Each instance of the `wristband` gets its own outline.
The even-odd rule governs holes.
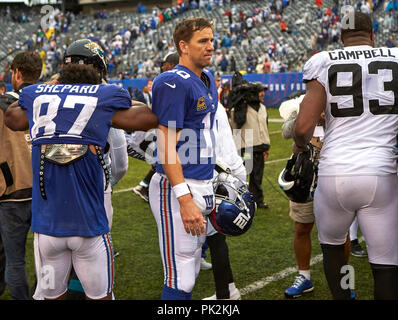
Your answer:
[[[178,198],[184,195],[189,194],[190,194],[190,191],[188,185],[184,182],[182,183],[181,183],[172,187],[173,190],[176,196],[176,198]]]

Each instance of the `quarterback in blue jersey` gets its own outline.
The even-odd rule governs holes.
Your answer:
[[[189,300],[200,268],[201,247],[206,237],[206,216],[213,210],[215,202],[212,181],[215,164],[215,156],[213,126],[218,103],[216,84],[212,75],[203,69],[210,64],[214,48],[212,44],[213,38],[213,25],[205,18],[189,18],[178,24],[174,31],[173,37],[180,59],[176,67],[159,75],[154,81],[152,89],[152,110],[158,118],[157,145],[157,157],[156,172],[151,180],[149,188],[149,202],[158,227],[159,244],[164,270],[164,284],[162,294],[162,299],[174,300],[181,299]]]
[[[17,105],[10,106],[5,116],[7,126],[14,130],[30,129],[32,141],[33,190],[32,201],[32,230],[35,234],[35,260],[38,283],[36,294],[47,299],[61,299],[66,297],[68,277],[72,264],[88,299],[110,299],[112,295],[114,271],[111,242],[107,217],[104,205],[104,191],[109,183],[109,176],[104,159],[104,150],[109,130],[111,126],[127,130],[147,130],[157,126],[157,117],[146,107],[131,108],[131,99],[127,91],[117,86],[101,84],[101,76],[92,65],[71,63],[65,65],[60,73],[58,84],[43,84],[26,87],[22,92]],[[48,285],[47,273],[53,278],[53,285]]]

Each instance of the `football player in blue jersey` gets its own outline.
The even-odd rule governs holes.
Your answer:
[[[210,64],[214,48],[212,44],[213,38],[213,25],[205,18],[190,18],[182,21],[175,28],[173,35],[174,42],[180,57],[179,63],[175,68],[159,75],[154,81],[152,89],[152,110],[157,116],[159,120],[157,135],[157,157],[156,172],[150,181],[149,198],[150,205],[158,227],[159,244],[164,270],[164,284],[161,298],[169,300],[189,300],[200,268],[201,248],[206,236],[206,216],[213,210],[215,203],[212,182],[215,159],[213,124],[218,102],[217,88],[213,76],[204,69]]]
[[[104,204],[104,191],[109,183],[109,174],[104,159],[104,150],[109,130],[111,126],[127,130],[147,130],[157,126],[157,118],[148,107],[131,107],[131,98],[127,91],[117,86],[101,84],[101,76],[92,64],[68,63],[62,69],[57,84],[43,84],[26,87],[21,93],[19,101],[8,108],[5,117],[6,125],[15,130],[23,130],[29,128],[32,140],[33,189],[32,202],[32,224],[31,231],[35,233],[34,240],[36,273],[38,281],[35,296],[47,299],[62,299],[66,297],[68,277],[72,264],[88,299],[112,299],[114,268],[113,252],[109,231],[109,224]],[[88,50],[99,50],[95,45],[87,43]]]

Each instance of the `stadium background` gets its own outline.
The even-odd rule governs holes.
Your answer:
[[[320,50],[331,49],[339,46],[339,21],[340,7],[345,3],[357,4],[368,3],[373,16],[377,46],[394,45],[393,33],[397,30],[396,11],[386,12],[385,7],[389,1],[372,0],[360,1],[340,0],[338,5],[332,0],[276,0],[250,1],[216,0],[150,0],[142,1],[70,0],[21,0],[17,1],[0,1],[0,68],[1,72],[0,76],[6,83],[10,83],[9,63],[17,50],[35,50],[39,52],[44,62],[42,81],[46,80],[61,67],[63,52],[69,43],[79,38],[89,38],[100,43],[104,48],[109,60],[109,79],[122,85],[127,89],[129,86],[142,90],[146,83],[158,74],[160,62],[167,52],[174,50],[172,35],[174,25],[182,19],[191,16],[202,16],[213,20],[215,24],[215,55],[210,69],[226,80],[236,69],[245,74],[245,78],[266,83],[270,89],[266,92],[264,102],[267,107],[278,107],[282,101],[294,91],[306,89],[301,80],[301,69],[303,64],[311,55]],[[263,64],[266,57],[271,61],[270,72],[264,73]],[[48,4],[53,8],[51,12],[45,9],[44,4]],[[391,8],[398,5],[394,0]],[[317,2],[323,5],[317,6]]]
[[[281,119],[277,108],[283,100],[296,91],[304,90],[301,73],[302,64],[315,52],[342,46],[333,25],[338,25],[336,18],[342,4],[349,2],[357,6],[360,1],[339,1],[339,7],[331,0],[307,0],[235,1],[221,0],[199,1],[185,1],[103,1],[99,0],[47,1],[0,1],[0,77],[11,90],[9,64],[16,52],[23,50],[35,50],[41,54],[44,64],[41,82],[48,79],[60,69],[63,52],[69,43],[80,38],[90,38],[99,42],[105,49],[110,62],[109,80],[120,84],[127,88],[131,86],[140,90],[158,74],[160,61],[169,50],[174,50],[171,36],[174,25],[183,18],[194,16],[207,17],[215,22],[215,41],[216,51],[210,68],[225,81],[231,77],[235,60],[235,69],[243,73],[246,80],[264,82],[268,87],[264,101],[268,109],[270,121],[271,151],[267,161],[263,182],[266,200],[270,206],[269,210],[258,210],[252,229],[242,237],[228,238],[232,267],[236,284],[242,293],[242,299],[265,300],[284,299],[283,292],[291,283],[296,272],[293,245],[293,222],[288,216],[288,200],[277,186],[277,177],[290,155],[291,141],[281,139]],[[156,226],[148,205],[130,191],[138,183],[149,167],[146,163],[130,158],[128,172],[115,188],[112,199],[115,213],[112,234],[115,247],[121,253],[116,259],[115,296],[120,299],[159,299],[163,275],[157,240]],[[395,46],[396,18],[397,1],[369,1],[376,34],[376,46]],[[315,288],[314,292],[303,299],[331,299],[323,273],[320,252],[315,229],[312,234],[313,245],[312,276]],[[356,292],[359,299],[372,299],[372,276],[366,259],[351,258],[350,263],[356,271]],[[194,300],[214,294],[214,282],[211,271],[201,271],[193,295]],[[34,274],[32,246],[33,237],[30,233],[27,244],[27,270],[31,286],[34,280]],[[40,13],[44,4],[50,4],[54,10],[54,18],[49,28],[41,28],[41,20],[48,12]],[[264,73],[263,64],[265,57],[275,62],[270,71]],[[220,55],[226,57],[228,65],[221,61]],[[7,290],[0,299],[9,299]],[[131,37],[125,36],[128,29]]]

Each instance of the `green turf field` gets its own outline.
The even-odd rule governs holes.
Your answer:
[[[263,183],[265,200],[271,208],[257,210],[251,229],[243,236],[227,239],[235,283],[242,293],[242,300],[277,300],[284,299],[284,290],[292,284],[296,273],[292,268],[296,267],[293,245],[294,225],[288,214],[288,200],[277,184],[277,177],[287,162],[278,160],[290,157],[292,140],[284,140],[280,133],[282,122],[269,122],[271,142],[270,156],[266,163]],[[150,166],[141,161],[130,159],[128,172],[115,188],[112,199],[114,210],[112,233],[114,248],[120,253],[115,259],[115,295],[117,299],[148,300],[155,300],[160,298],[163,281],[163,272],[158,244],[156,224],[148,204],[130,191],[123,191],[136,185],[147,173]],[[323,272],[320,248],[315,226],[312,234],[313,246],[312,257],[316,259],[311,269],[314,291],[298,299],[307,300],[327,300],[331,298]],[[356,258],[351,256],[349,263],[355,269],[355,291],[359,300],[373,299],[373,280],[367,258]],[[214,294],[215,290],[212,270],[200,272],[193,291],[193,299],[198,300]],[[34,283],[33,246],[33,236],[30,232],[27,243],[27,269],[30,285]],[[278,109],[268,109],[270,119],[280,118]],[[10,299],[7,289],[0,299]]]

